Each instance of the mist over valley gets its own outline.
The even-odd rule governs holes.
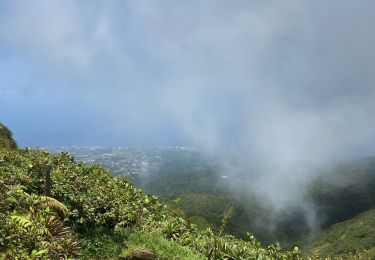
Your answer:
[[[184,147],[160,147],[78,147],[44,148],[53,153],[59,153],[67,151],[79,161],[91,164],[99,164],[107,169],[115,176],[124,176],[132,180],[137,188],[141,188],[175,207],[183,210],[186,217],[203,229],[209,227],[216,229],[220,226],[220,221],[228,210],[232,210],[226,232],[241,238],[250,230],[265,244],[280,242],[285,246],[289,246],[297,244],[304,245],[310,241],[323,230],[338,222],[349,219],[375,206],[375,192],[372,188],[375,183],[375,157],[364,157],[343,161],[333,161],[324,167],[313,169],[319,172],[309,185],[305,187],[303,193],[299,192],[295,202],[275,208],[273,203],[268,201],[269,197],[262,197],[257,189],[256,182],[257,174],[238,174],[231,172],[216,158],[208,156],[194,148]]]

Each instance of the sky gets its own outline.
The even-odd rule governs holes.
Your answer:
[[[231,1],[227,0],[152,1],[38,0],[30,1],[8,0],[0,1],[0,121],[9,126],[20,146],[54,146],[77,145],[121,146],[130,145],[189,145],[218,156],[231,170],[244,171],[250,163],[260,173],[259,184],[274,190],[281,182],[295,185],[309,174],[291,174],[291,169],[301,165],[314,165],[329,159],[375,154],[375,72],[375,31],[375,2],[344,0]],[[276,199],[281,200],[276,188]],[[288,195],[287,201],[297,194]]]
[[[76,1],[38,0],[33,1],[2,1],[0,7],[0,115],[3,122],[10,126],[20,144],[28,146],[67,145],[185,144],[206,146],[206,142],[215,148],[218,142],[236,148],[238,142],[264,142],[257,137],[264,131],[264,137],[283,143],[295,138],[307,143],[312,135],[323,135],[316,138],[323,141],[339,128],[345,128],[343,135],[368,135],[375,121],[371,117],[374,93],[373,79],[374,57],[372,49],[375,39],[372,26],[374,22],[373,1],[235,1]]]

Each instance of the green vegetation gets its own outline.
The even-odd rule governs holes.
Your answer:
[[[135,182],[146,191],[158,195],[165,203],[169,203],[182,210],[188,219],[199,227],[210,227],[216,231],[225,212],[229,207],[233,207],[233,212],[224,231],[239,238],[246,238],[246,234],[249,229],[265,245],[271,244],[277,241],[285,248],[293,248],[294,245],[305,246],[308,240],[306,236],[320,227],[325,229],[336,223],[346,220],[375,207],[375,157],[358,158],[328,165],[323,169],[316,169],[323,173],[311,183],[305,195],[307,203],[313,208],[317,217],[316,226],[312,228],[309,222],[308,213],[302,208],[289,208],[276,213],[260,198],[251,193],[252,191],[242,187],[239,185],[247,185],[252,180],[239,175],[237,185],[230,186],[237,179],[233,177],[221,178],[218,173],[221,169],[215,169],[215,163],[191,151],[177,151],[173,154],[166,154],[165,159],[157,171],[153,172],[142,181]],[[268,224],[272,222],[272,229]],[[167,150],[163,153],[172,153]]]
[[[233,201],[225,196],[216,196],[207,194],[195,193],[183,193],[177,195],[172,201],[172,203],[175,207],[184,211],[191,222],[200,226],[204,228],[208,227],[215,228],[220,226],[221,221],[224,216],[225,211],[233,206]],[[210,225],[208,224],[207,219],[211,220],[210,221]]]
[[[17,148],[17,144],[15,140],[13,139],[12,135],[13,135],[11,131],[4,125],[0,123],[0,148],[6,148],[15,149]]]
[[[375,191],[374,187],[375,183],[375,157],[365,157],[354,160],[343,162],[335,165],[332,171],[334,171],[324,175],[325,177],[318,178],[310,187],[310,196],[315,204],[318,208],[319,218],[324,220],[322,227],[326,228],[334,224],[352,218],[359,214],[375,207]]]
[[[301,259],[301,252],[296,248],[291,251],[283,251],[277,244],[264,248],[250,234],[247,240],[240,240],[223,233],[227,218],[223,218],[222,227],[216,233],[208,229],[201,231],[184,219],[178,211],[164,205],[154,196],[148,195],[133,186],[127,179],[120,177],[113,178],[106,170],[98,166],[78,163],[66,153],[52,155],[44,151],[29,149],[11,149],[7,146],[0,149],[0,259],[23,259],[110,258],[114,259],[130,255],[134,249],[140,247],[150,250],[160,259],[185,259]],[[51,170],[52,185],[50,197],[45,195],[45,176]]]
[[[137,248],[145,248],[149,249],[157,255],[159,259],[163,259],[167,260],[172,259],[181,259],[192,260],[205,259],[204,255],[198,254],[187,247],[182,246],[172,241],[167,239],[161,235],[157,235],[150,236],[148,233],[131,230],[133,231],[127,233],[125,239],[126,237],[127,242],[125,243],[127,248],[124,255],[130,255],[133,250]]]
[[[309,253],[317,250],[323,256],[334,255],[344,257],[348,256],[352,252],[356,252],[364,258],[362,259],[375,259],[375,209],[372,209],[349,220],[335,224],[317,236],[305,251]]]
[[[230,260],[245,259],[303,259],[301,251],[296,247],[291,250],[283,250],[278,243],[264,246],[249,233],[242,240],[226,233],[234,215],[239,213],[234,200],[224,196],[190,193],[174,195],[166,199],[175,201],[170,207],[161,203],[156,196],[146,194],[124,177],[112,177],[110,173],[97,165],[87,165],[76,161],[68,153],[50,154],[44,151],[31,149],[19,149],[14,146],[4,145],[0,149],[0,259],[132,259],[132,255],[140,251],[152,253],[158,259],[226,259]],[[341,231],[327,231],[305,250],[312,257],[307,259],[321,259],[317,251],[325,255],[338,255],[345,258],[362,259],[373,255],[375,242],[373,238],[374,218],[375,213],[372,211],[347,224],[340,224],[331,228],[335,230],[339,227]],[[46,190],[46,178],[49,174],[52,181],[49,194]],[[184,217],[179,207],[189,209],[191,214]],[[206,219],[214,220],[212,230]],[[334,240],[336,236],[342,240],[341,244]],[[243,204],[251,202],[243,198]],[[249,225],[244,225],[241,229],[246,229]],[[350,252],[356,253],[350,257]],[[197,215],[202,212],[204,216]]]

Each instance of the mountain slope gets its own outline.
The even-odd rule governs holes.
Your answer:
[[[246,241],[222,233],[227,218],[222,221],[222,227],[217,233],[208,229],[200,232],[194,225],[189,224],[178,212],[159,202],[156,197],[146,194],[141,190],[134,187],[130,181],[122,177],[112,177],[110,173],[101,167],[77,162],[65,152],[53,155],[41,150],[27,149],[11,149],[7,146],[0,149],[0,259],[77,259],[101,259],[105,258],[118,259],[130,259],[138,247],[150,250],[157,259],[283,259],[301,259],[299,248],[289,251],[284,251],[276,244],[263,249],[253,236],[249,235]],[[46,175],[51,177],[50,195],[45,195]]]
[[[348,220],[333,225],[316,237],[310,245],[306,248],[306,252],[311,253],[314,251],[319,251],[322,256],[334,255],[335,256],[345,256],[352,252],[361,251],[364,259],[375,259],[375,208],[368,211]],[[362,252],[366,250],[368,253]]]
[[[246,239],[246,233],[250,230],[264,244],[278,241],[285,247],[293,246],[297,244],[304,248],[309,241],[310,230],[305,220],[305,215],[301,214],[298,208],[294,209],[289,208],[276,218],[270,219],[269,214],[271,209],[266,207],[260,198],[253,197],[249,194],[241,194],[235,195],[233,191],[228,193],[229,183],[227,178],[222,178],[217,173],[214,162],[201,157],[198,153],[190,151],[184,152],[179,149],[161,148],[154,149],[102,148],[73,148],[72,152],[79,158],[89,161],[93,158],[105,158],[105,160],[93,160],[107,167],[122,162],[121,167],[109,167],[116,172],[120,172],[122,166],[136,162],[140,164],[146,161],[154,167],[142,181],[142,175],[137,178],[135,183],[149,192],[153,192],[175,208],[183,211],[188,220],[202,230],[210,227],[218,233],[222,219],[229,210],[231,213],[224,231]],[[323,230],[339,222],[350,219],[361,213],[375,207],[375,157],[363,157],[339,162],[334,161],[318,170],[323,172],[309,187],[308,197],[315,206],[320,226]],[[273,225],[274,229],[270,229],[268,225]],[[355,251],[357,249],[353,248],[349,250]],[[148,161],[150,157],[155,158]]]

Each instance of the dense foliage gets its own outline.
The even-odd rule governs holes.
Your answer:
[[[312,243],[304,250],[309,253],[317,250],[322,256],[333,255],[345,257],[349,255],[353,252],[357,252],[365,259],[375,259],[375,209],[372,209],[351,219],[334,225],[314,238]]]
[[[155,196],[148,195],[136,188],[127,180],[121,177],[115,178],[99,166],[78,163],[66,153],[52,155],[44,151],[27,149],[0,149],[0,219],[2,224],[0,228],[0,252],[4,258],[45,258],[56,259],[60,258],[97,257],[126,255],[130,250],[126,245],[145,245],[159,253],[159,258],[163,259],[162,248],[174,247],[175,252],[185,252],[186,259],[191,259],[192,253],[196,259],[253,259],[261,257],[268,259],[280,258],[289,259],[300,259],[300,251],[296,248],[291,251],[284,252],[277,244],[266,248],[260,247],[260,243],[250,236],[247,241],[239,240],[220,231],[215,233],[209,229],[200,232],[194,225],[189,224],[179,213],[160,203]],[[52,187],[50,197],[44,196],[45,174],[51,168]],[[171,241],[156,246],[155,237]],[[109,249],[102,251],[100,247]],[[141,239],[147,241],[142,244]],[[133,235],[128,235],[131,230]]]
[[[4,125],[1,122],[0,125],[0,149],[1,147],[13,149],[17,148],[17,144],[15,140],[14,140],[12,136],[13,136],[12,132]]]

